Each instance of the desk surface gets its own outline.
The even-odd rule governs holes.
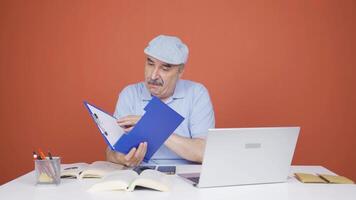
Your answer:
[[[293,177],[294,172],[335,174],[322,166],[292,166],[290,176],[286,183],[265,184],[211,188],[206,188],[202,189],[194,187],[177,176],[171,176],[173,184],[172,191],[168,192],[160,192],[148,190],[135,190],[134,192],[112,191],[108,192],[92,193],[85,191],[98,180],[78,180],[62,179],[60,186],[50,185],[45,185],[35,186],[34,181],[34,172],[28,173],[12,181],[0,186],[0,199],[34,199],[38,200],[45,199],[63,199],[67,200],[72,199],[113,199],[117,200],[124,199],[143,199],[147,200],[168,199],[172,200],[179,199],[273,199],[277,200],[296,199],[301,199],[305,200],[310,199],[320,199],[324,200],[333,199],[353,200],[356,199],[356,184],[302,184]],[[177,167],[177,172],[181,173],[200,172],[200,165],[183,165]]]

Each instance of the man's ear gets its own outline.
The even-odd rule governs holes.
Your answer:
[[[179,78],[181,78],[184,72],[184,65],[180,65],[182,66],[179,66],[178,70],[179,76]]]

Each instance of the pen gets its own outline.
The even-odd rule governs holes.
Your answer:
[[[45,166],[41,166],[40,164],[37,165],[39,173],[42,173],[42,171],[45,171],[47,175],[47,171],[49,171],[43,168]],[[35,160],[42,160],[40,156],[39,157],[35,151],[33,151],[33,160],[36,162]]]
[[[36,152],[34,150],[33,152],[33,158],[35,161],[38,157]]]
[[[46,166],[45,169],[48,173],[47,173],[50,177],[54,178],[55,176],[55,172],[52,166],[46,161],[44,161]],[[46,160],[45,154],[43,152],[39,147],[38,150],[41,160]]]
[[[46,156],[45,155],[39,147],[38,150],[38,151],[41,159],[44,160],[46,159]]]
[[[55,164],[56,163],[54,163],[51,161],[50,161],[52,165],[51,165],[54,170],[54,173],[57,177],[57,172],[59,172],[60,173],[58,169]],[[51,155],[50,151],[48,151],[48,156],[50,160],[53,160],[52,153]]]

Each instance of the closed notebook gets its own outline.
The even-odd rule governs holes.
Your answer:
[[[295,173],[297,179],[302,182],[305,183],[328,183],[325,180],[318,176],[313,174],[303,173]]]
[[[305,183],[322,183],[341,184],[353,184],[355,183],[351,180],[343,176],[333,175],[320,174],[314,175],[316,174],[302,173],[295,173],[297,179],[302,182]]]
[[[93,185],[89,190],[90,192],[113,191],[117,190],[128,191],[133,191],[138,186],[164,192],[171,190],[171,182],[170,177],[163,173],[155,170],[148,169],[143,171],[139,174],[132,170],[122,170],[111,173],[107,175],[99,182]]]
[[[329,175],[324,174],[320,174],[318,175],[329,183],[342,184],[353,184],[355,183],[351,180],[343,176]]]

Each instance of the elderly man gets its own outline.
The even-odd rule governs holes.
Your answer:
[[[144,108],[154,95],[156,96],[185,118],[180,125],[153,156],[149,162],[153,164],[173,164],[197,162],[202,162],[204,152],[205,140],[206,135],[209,128],[214,128],[215,122],[213,107],[207,90],[202,84],[186,80],[180,79],[184,71],[184,67],[188,58],[188,48],[179,38],[171,36],[160,35],[152,40],[145,49],[144,52],[147,56],[145,66],[145,81],[136,84],[130,85],[123,89],[119,96],[114,115],[118,120],[119,125],[129,132],[138,121],[144,113]],[[140,144],[137,148],[132,148],[130,152],[125,155],[121,153],[112,151],[108,147],[106,151],[107,160],[128,166],[137,166],[142,162],[149,144],[145,142]]]

